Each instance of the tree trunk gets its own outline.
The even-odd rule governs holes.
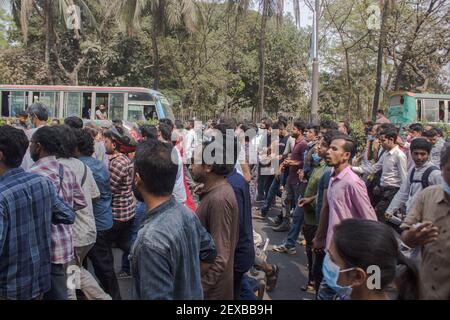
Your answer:
[[[378,50],[377,67],[376,82],[375,93],[373,102],[372,113],[372,119],[375,123],[376,119],[377,111],[379,109],[381,88],[383,67],[383,52],[386,45],[386,40],[387,32],[386,28],[387,20],[389,13],[389,0],[385,0],[384,3],[382,17],[380,35]]]
[[[160,64],[159,60],[160,60],[157,41],[157,35],[158,31],[157,30],[157,26],[154,25],[152,31],[151,39],[152,39],[153,62],[154,67],[153,68],[153,73],[154,79],[153,88],[154,90],[158,90],[160,81]]]
[[[265,45],[266,29],[268,17],[269,5],[269,0],[263,0],[263,10],[261,18],[260,42],[259,45],[259,82],[258,103],[257,107],[255,111],[255,122],[260,122],[264,108],[265,94]]]
[[[348,90],[347,101],[348,115],[346,120],[351,121],[352,117],[352,101],[353,91],[351,77],[350,70],[350,66],[348,49],[346,48],[345,48],[346,68],[346,73]]]
[[[52,73],[50,63],[50,58],[52,43],[53,26],[52,23],[53,19],[51,1],[49,0],[45,0],[44,5],[44,15],[45,23],[44,27],[45,31],[45,48],[44,52],[45,56],[45,67],[49,84],[54,84],[53,74]]]

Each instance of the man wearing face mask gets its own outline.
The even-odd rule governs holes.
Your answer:
[[[28,130],[26,133],[30,141],[36,131],[42,127],[47,125],[48,117],[48,107],[41,103],[35,103],[30,106],[27,111],[29,115],[29,119],[31,120],[31,125],[30,125],[32,129]],[[21,167],[25,170],[29,170],[33,166],[34,162],[31,158],[30,153],[30,149],[29,147],[23,159]]]
[[[450,264],[450,239],[448,235],[450,229],[450,144],[444,146],[441,156],[441,169],[444,182],[442,185],[431,186],[420,192],[417,196],[413,206],[406,217],[404,223],[400,226],[404,231],[402,234],[402,239],[405,244],[411,248],[421,247],[422,255],[422,260],[419,268],[420,278],[420,299],[441,300],[450,300],[450,270],[448,267]]]

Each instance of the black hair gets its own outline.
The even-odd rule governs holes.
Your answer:
[[[172,132],[175,127],[173,122],[171,122],[173,121],[167,118],[163,118],[165,119],[160,119],[159,122],[160,124],[163,123],[167,125],[171,128],[171,130]]]
[[[169,144],[153,139],[140,143],[137,148],[134,165],[136,171],[142,180],[145,190],[154,195],[161,196],[167,196],[172,194],[176,180],[178,169],[178,165],[172,161],[172,151],[174,148]]]
[[[45,105],[41,103],[34,103],[27,109],[28,114],[36,116],[38,120],[43,121],[48,121],[49,116],[48,113],[48,107]]]
[[[44,126],[35,132],[32,137],[32,141],[35,143],[39,143],[44,150],[48,155],[55,156],[62,154],[62,147],[60,139],[57,132],[54,127]]]
[[[422,124],[418,123],[414,123],[416,124],[411,124],[408,129],[409,132],[413,131],[423,133],[424,129]]]
[[[442,169],[445,165],[450,159],[450,143],[446,143],[442,149],[441,156],[441,167]]]
[[[338,126],[336,122],[329,120],[325,120],[320,122],[320,128],[321,128],[329,130],[338,130]]]
[[[435,129],[438,134],[438,136],[443,137],[443,130],[441,128],[435,127],[434,126],[434,131]]]
[[[61,148],[56,156],[59,158],[70,158],[74,157],[75,151],[78,145],[78,141],[73,129],[66,125],[59,125],[53,127],[55,131],[56,137],[59,141]]]
[[[266,126],[266,129],[270,129],[271,128],[273,123],[271,119],[266,117],[265,117],[261,119],[261,122],[264,122]]]
[[[88,130],[83,129],[79,129],[74,133],[76,133],[78,150],[81,154],[83,156],[92,156],[94,153],[94,139]]]
[[[149,139],[157,139],[157,127],[153,125],[142,125],[139,129],[142,136],[143,137]]]
[[[74,116],[70,117],[69,117],[64,120],[64,124],[67,125],[72,128],[77,129],[82,129],[84,125],[82,119],[78,117]]]
[[[306,127],[306,123],[300,120],[296,120],[298,121],[295,121],[293,125],[303,134],[304,130],[305,132]]]
[[[288,118],[282,115],[281,114],[278,118],[278,122],[282,122],[285,126],[286,127],[288,123]]]
[[[384,116],[384,111],[382,109],[378,109],[377,112],[378,113],[383,114]]]
[[[410,147],[411,153],[415,150],[421,150],[425,151],[429,154],[430,154],[432,149],[432,145],[426,138],[422,138],[418,137],[420,138],[413,139]]]
[[[411,282],[406,283],[402,281],[397,282],[399,285],[399,299],[403,298],[405,291],[408,291],[410,295],[414,292],[418,293],[417,286],[418,280],[416,271],[406,258],[400,253],[399,246],[397,239],[392,228],[382,223],[376,221],[357,219],[347,219],[336,226],[334,230],[333,240],[337,252],[344,262],[346,268],[361,268],[366,270],[371,266],[375,265],[379,267],[381,272],[380,277],[381,290],[385,289],[395,280],[397,273],[397,265],[400,263],[406,266],[413,278]],[[409,286],[408,290],[405,290],[405,286]]]
[[[318,135],[320,131],[320,126],[315,125],[311,124],[307,126],[308,131],[309,130],[313,129],[311,130],[314,130],[315,134]]]
[[[343,134],[339,132],[339,134],[334,134],[332,138],[332,141],[337,140],[344,140],[345,142],[343,148],[345,152],[349,152],[350,153],[350,157],[349,162],[355,156],[356,152],[356,141],[351,137],[347,135]]]
[[[212,163],[205,161],[204,157],[206,153],[202,152],[202,163],[205,165],[212,165],[212,172],[218,175],[226,176],[231,173],[234,169],[238,157],[239,149],[236,137],[232,134],[225,134],[221,134],[222,141],[216,138],[219,136],[213,137],[211,141],[203,142],[203,150],[208,147],[208,149],[212,147],[210,155],[215,162]],[[229,156],[230,152],[233,152],[233,156],[232,163],[227,163]],[[221,158],[217,159],[220,163],[215,163],[216,155],[221,156]],[[232,150],[226,147],[232,145]]]
[[[336,130],[331,130],[333,131],[328,131],[323,135],[323,139],[325,143],[329,146],[331,145],[332,141],[333,141],[335,136],[343,135],[342,134],[342,133]]]
[[[286,125],[283,122],[279,121],[275,123],[274,123],[272,127],[272,129],[278,130],[282,130],[286,129]]]
[[[438,133],[435,129],[431,129],[427,131],[424,131],[423,133],[423,137],[430,138],[432,138],[438,135]]]
[[[391,130],[385,130],[380,133],[380,135],[384,135],[386,139],[393,139],[395,143],[398,137],[398,135],[397,131]]]
[[[171,143],[172,141],[172,129],[168,124],[164,123],[160,123],[158,127],[158,128],[161,133],[162,138],[166,141]]]
[[[119,119],[115,119],[111,121],[113,122],[112,123],[116,126],[121,126],[123,125],[123,121]]]
[[[0,150],[3,154],[4,158],[3,162],[7,167],[12,168],[18,168],[22,164],[23,158],[29,146],[29,141],[23,130],[17,129],[7,125],[3,125],[5,126],[0,126]]]
[[[379,135],[381,133],[379,132],[388,131],[396,131],[398,134],[399,130],[394,124],[390,123],[382,123],[377,127],[377,131]]]
[[[21,111],[17,113],[16,116],[17,117],[28,117],[28,113],[25,111]]]
[[[348,121],[341,121],[341,122],[344,126],[346,129],[348,134],[350,135],[352,130],[351,129],[350,125]]]

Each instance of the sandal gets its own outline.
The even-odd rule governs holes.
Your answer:
[[[273,269],[271,273],[270,274],[266,274],[266,288],[267,292],[270,292],[274,290],[276,286],[278,278],[279,270],[279,269],[278,265],[273,265]]]

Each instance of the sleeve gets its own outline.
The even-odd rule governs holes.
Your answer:
[[[49,188],[51,193],[52,207],[52,224],[64,224],[69,225],[75,223],[75,214],[74,209],[70,208],[64,201],[59,198],[52,184],[49,181]]]
[[[174,277],[172,271],[172,265],[170,260],[170,256],[161,252],[150,245],[144,243],[140,248],[137,259],[137,266],[139,277],[136,281],[140,281],[137,287],[139,298],[142,300],[172,300],[174,292]]]
[[[401,177],[401,181],[405,181],[408,180],[408,176],[407,161],[406,155],[402,152],[400,150],[397,160],[397,165],[400,177]]]
[[[352,169],[355,173],[360,174],[373,174],[377,172],[382,169],[383,165],[384,157],[386,155],[382,154],[384,155],[379,159],[377,163],[373,165],[371,165],[369,161],[365,161],[361,166],[357,167],[352,167]]]
[[[376,214],[368,196],[367,189],[362,180],[361,180],[349,185],[348,194],[349,199],[351,199],[352,204],[355,209],[354,214],[355,212],[356,218],[372,220],[378,221]]]
[[[432,172],[429,177],[429,184],[432,185],[440,185],[444,183],[444,181],[440,170],[436,170]]]
[[[72,192],[74,211],[78,211],[87,207],[87,201],[79,183],[76,180],[75,175],[73,178],[72,188]]]
[[[217,248],[217,257],[206,274],[202,278],[202,283],[205,293],[216,284],[219,278],[223,273],[229,261],[231,256],[235,252],[232,252],[231,233],[233,232],[232,227],[234,211],[230,204],[225,200],[215,204],[217,204],[211,212],[210,221],[210,232],[213,238]]]
[[[3,252],[3,248],[5,244],[6,240],[6,236],[8,228],[8,221],[6,211],[6,209],[3,203],[0,203],[0,252]]]
[[[92,172],[90,168],[87,168],[87,178],[86,183],[88,187],[90,196],[91,196],[91,199],[95,199],[99,197],[100,197],[100,192],[96,182],[93,176]]]
[[[415,200],[413,205],[410,210],[407,214],[403,223],[400,227],[402,229],[407,229],[411,227],[415,224],[421,222],[423,219],[423,215],[425,199],[426,194],[427,190],[425,189],[420,192],[417,196]]]
[[[213,239],[209,233],[207,231],[201,224],[196,215],[195,216],[196,222],[200,237],[200,261],[207,263],[212,263],[215,259],[217,255],[216,247]]]
[[[402,178],[402,184],[399,190],[394,197],[385,213],[392,214],[402,207],[408,200],[409,196],[410,186],[410,182],[408,178],[408,176],[404,177],[406,178]]]
[[[110,170],[110,182],[111,192],[113,193],[117,192],[120,185],[123,177],[126,173],[126,167],[124,163],[122,161],[118,160],[113,161],[113,163],[111,163]]]

